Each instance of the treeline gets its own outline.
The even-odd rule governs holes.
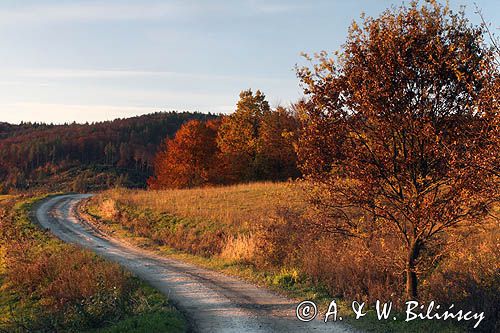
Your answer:
[[[0,123],[0,191],[5,193],[14,190],[23,190],[44,187],[59,189],[85,190],[89,187],[109,187],[116,184],[139,187],[144,186],[147,178],[151,176],[154,157],[159,145],[165,138],[173,135],[186,121],[215,119],[216,115],[185,112],[161,112],[143,116],[89,124],[76,124],[54,125],[34,123],[22,123],[18,125]]]
[[[298,127],[298,120],[294,111],[281,107],[271,109],[263,93],[258,90],[254,94],[250,89],[240,92],[240,98],[235,112],[230,115],[208,121],[192,120],[183,125],[174,137],[166,140],[163,147],[156,156],[154,166],[155,174],[147,181],[151,189],[173,188],[186,188],[207,185],[236,183],[265,180],[275,181],[298,177],[297,158],[295,151]]]
[[[39,123],[22,123],[18,125],[0,123],[0,192],[5,193],[10,191],[38,189],[85,191],[119,186],[134,187],[145,187],[146,183],[152,188],[177,188],[267,180],[283,180],[299,177],[295,147],[297,139],[298,119],[294,111],[281,107],[271,108],[262,92],[242,91],[235,113],[227,116],[185,112],[162,112],[130,118],[96,123],[58,125]]]

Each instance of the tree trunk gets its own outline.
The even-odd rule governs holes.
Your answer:
[[[418,289],[418,282],[417,275],[415,271],[415,263],[419,253],[420,245],[418,241],[414,241],[411,245],[408,251],[408,254],[406,270],[406,294],[407,300],[416,300],[418,295],[417,291]]]

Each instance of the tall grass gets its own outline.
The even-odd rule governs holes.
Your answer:
[[[120,189],[109,190],[96,198],[93,202],[98,202],[97,214],[109,221],[119,221],[122,225],[140,236],[150,238],[163,245],[167,245],[196,254],[209,255],[216,254],[225,259],[241,262],[251,262],[254,257],[257,246],[254,234],[260,225],[267,223],[270,213],[278,209],[286,209],[300,214],[307,208],[302,193],[294,188],[293,183],[280,183],[262,182],[221,187],[210,187],[191,189],[152,191]]]
[[[208,187],[193,189],[188,189],[153,191],[117,189],[106,192],[106,196],[116,201],[144,209],[151,209],[158,212],[164,212],[181,217],[212,221],[218,224],[238,226],[244,229],[255,224],[255,222],[268,218],[270,212],[279,207],[302,211],[306,206],[304,199],[300,192],[295,189],[288,183],[280,183],[263,182],[220,187]]]

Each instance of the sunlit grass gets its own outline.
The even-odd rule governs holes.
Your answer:
[[[102,193],[92,200],[87,209],[118,237],[122,237],[135,244],[164,255],[239,277],[256,284],[268,287],[298,301],[306,299],[314,300],[320,308],[326,309],[333,297],[325,281],[319,281],[301,271],[301,267],[290,267],[285,265],[269,267],[256,264],[256,254],[255,247],[259,241],[252,232],[255,225],[273,223],[273,218],[280,207],[299,213],[307,213],[309,208],[299,184],[291,183],[256,183],[222,187],[211,187],[196,189],[155,191],[118,189]],[[402,312],[397,313],[398,320],[379,321],[374,314],[372,305],[368,315],[359,320],[354,319],[349,300],[335,297],[345,321],[355,327],[368,332],[463,332],[466,328],[453,322],[415,321],[405,324]],[[220,251],[209,253],[197,250],[200,244],[208,242]],[[162,237],[161,230],[171,230],[177,237]],[[222,239],[217,237],[219,232],[226,236]],[[461,269],[457,267],[450,270],[454,272]],[[485,253],[491,253],[490,249],[484,249]],[[498,209],[492,214],[498,216]],[[374,267],[364,267],[369,270]]]
[[[6,200],[10,199],[15,198],[15,195],[11,195],[5,194],[4,195],[0,195],[0,202]]]
[[[144,209],[151,209],[157,212],[164,212],[181,217],[215,221],[225,225],[235,225],[245,229],[256,221],[269,217],[269,213],[280,207],[301,210],[305,208],[305,200],[300,190],[292,183],[279,183],[261,182],[222,187],[210,187],[195,189],[165,190],[159,191],[133,190],[118,189],[107,192],[106,195],[115,200]]]

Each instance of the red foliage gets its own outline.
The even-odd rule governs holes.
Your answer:
[[[160,151],[157,155],[154,163],[155,175],[148,180],[148,186],[153,189],[170,188],[181,188],[199,186],[218,182],[219,178],[218,171],[218,150],[216,142],[217,130],[220,122],[216,121],[201,122],[197,120],[193,120],[184,124],[178,131],[173,139],[167,139],[164,150]]]

